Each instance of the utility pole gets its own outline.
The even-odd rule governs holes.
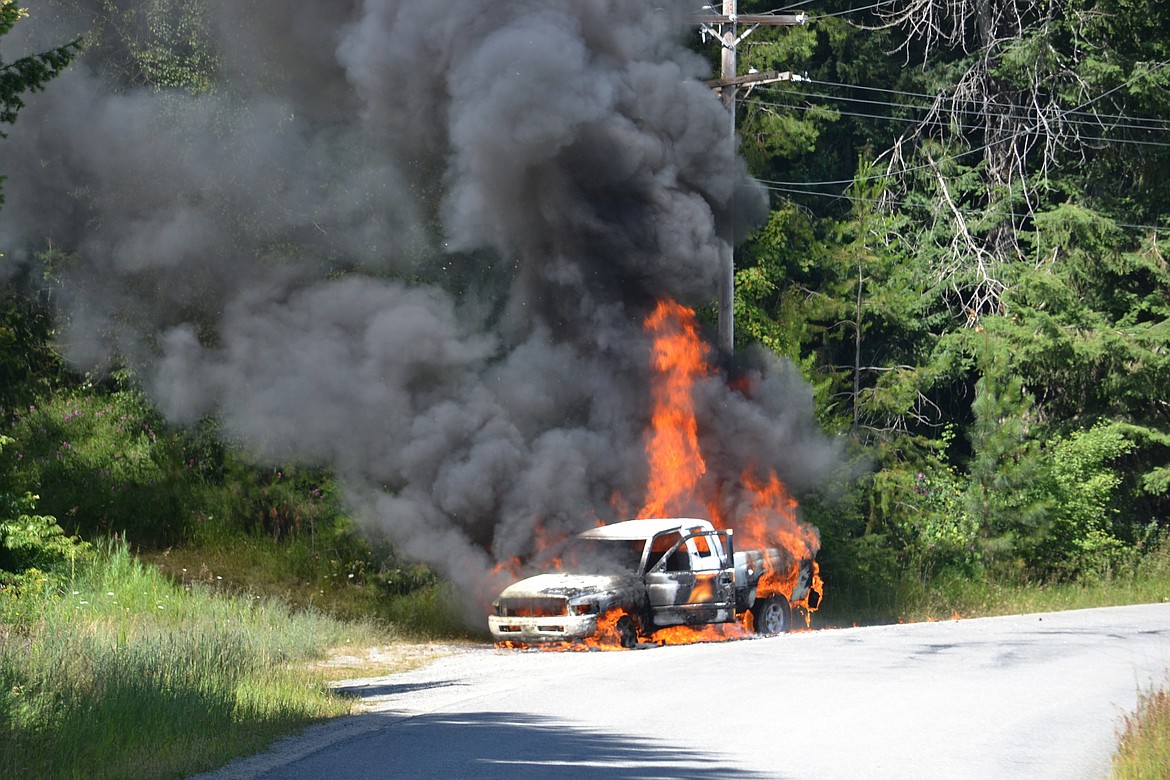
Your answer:
[[[734,151],[736,143],[736,94],[739,87],[789,80],[798,81],[801,77],[773,71],[765,73],[751,73],[742,77],[737,75],[737,46],[759,26],[795,26],[807,23],[807,14],[737,14],[737,0],[723,0],[721,14],[715,14],[713,6],[704,6],[705,13],[694,17],[704,38],[709,34],[722,43],[721,79],[706,83],[718,91],[729,116],[729,141]],[[734,195],[729,214],[718,231],[725,244],[718,294],[718,344],[730,355],[734,350]],[[746,28],[740,33],[741,24]]]

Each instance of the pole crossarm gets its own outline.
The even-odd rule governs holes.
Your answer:
[[[791,14],[723,14],[708,13],[688,16],[688,23],[699,25],[710,25],[733,24],[760,26],[800,26],[806,24],[809,18],[807,13]]]
[[[805,81],[807,77],[789,72],[765,71],[764,72],[752,73],[732,78],[707,80],[703,83],[716,90],[721,90],[726,87],[737,87],[747,85],[753,86],[784,81],[798,82]]]

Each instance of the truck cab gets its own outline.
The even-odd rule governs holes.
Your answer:
[[[596,528],[579,535],[585,539],[643,542],[643,552],[638,571],[645,584],[649,619],[654,627],[706,624],[733,620],[736,600],[729,532],[716,530],[707,520],[681,518],[664,520],[635,520]]]

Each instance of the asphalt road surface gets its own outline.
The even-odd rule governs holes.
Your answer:
[[[371,711],[330,723],[280,743],[270,752],[237,762],[202,778],[284,780],[375,778],[561,778],[731,780],[754,778],[1107,778],[1120,718],[1135,709],[1139,690],[1166,683],[1170,660],[1170,603],[1033,615],[812,632],[722,643],[609,652],[553,653],[476,649],[450,656],[414,672],[344,683],[342,688],[365,699]]]

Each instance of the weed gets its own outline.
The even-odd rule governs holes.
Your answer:
[[[1119,746],[1114,758],[1112,777],[1116,780],[1159,780],[1170,776],[1170,690],[1163,689],[1140,693],[1138,710],[1125,718],[1119,736]]]
[[[272,739],[319,720],[347,713],[352,704],[328,691],[324,671],[312,665],[339,644],[368,645],[389,640],[387,634],[371,624],[345,624],[312,611],[294,610],[273,600],[216,595],[205,586],[180,587],[132,557],[124,545],[112,544],[99,551],[97,562],[61,591],[38,593],[28,590],[0,598],[0,776],[129,778],[179,776],[221,765],[234,757],[263,749]]]

